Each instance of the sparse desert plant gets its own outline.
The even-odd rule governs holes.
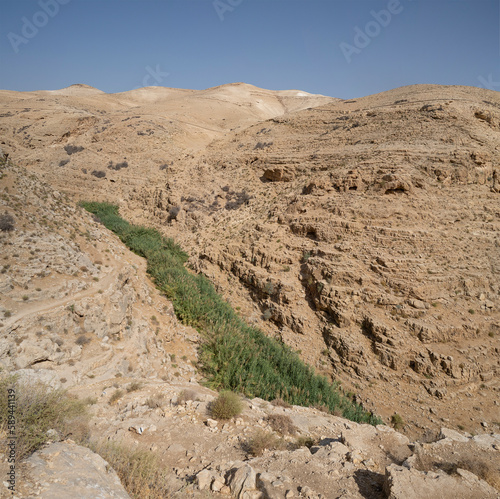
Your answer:
[[[276,398],[271,401],[272,405],[279,407],[287,408],[291,408],[293,406],[281,398]]]
[[[7,394],[15,392],[16,414],[16,458],[21,460],[30,455],[50,439],[46,433],[50,429],[54,429],[63,437],[70,433],[75,441],[84,442],[88,436],[88,420],[85,402],[69,395],[63,389],[54,390],[42,383],[24,381],[14,376],[2,376],[0,380],[0,393],[5,394],[0,400],[0,432],[4,434],[7,430],[9,411],[9,402]]]
[[[102,170],[93,170],[91,173],[91,175],[95,176],[97,178],[105,178],[106,176],[106,172]]]
[[[84,147],[82,146],[78,146],[67,144],[64,148],[67,154],[70,155],[80,152],[84,150]]]
[[[108,401],[109,405],[114,405],[119,399],[123,397],[124,393],[123,390],[119,389],[117,389],[109,399]]]
[[[240,414],[243,409],[242,401],[238,395],[229,391],[225,391],[220,393],[218,397],[210,405],[209,409],[211,414],[215,419],[224,420],[230,419]]]
[[[76,340],[75,343],[78,345],[83,346],[87,344],[91,341],[88,337],[84,335],[80,335]]]
[[[267,148],[273,145],[273,142],[259,142],[255,145],[254,150],[259,150]]]
[[[310,448],[318,443],[317,442],[316,440],[309,436],[299,436],[295,441],[293,445],[293,447],[298,448],[305,447]]]
[[[264,321],[268,321],[272,316],[272,311],[271,309],[267,309],[263,312],[262,317],[262,318]]]
[[[115,442],[92,442],[88,446],[95,452],[105,459],[116,472],[125,488],[131,497],[135,499],[161,499],[173,496],[168,486],[168,475],[164,466],[162,466],[157,457],[153,452],[132,448],[128,445]]]
[[[399,414],[395,413],[391,416],[391,423],[393,427],[397,430],[401,429],[404,427],[405,423],[403,419]]]
[[[59,166],[62,167],[69,163],[71,161],[68,159],[64,159],[59,162]]]
[[[128,168],[128,166],[129,166],[127,161],[125,161],[115,164],[111,161],[108,165],[108,167],[106,168],[113,170],[118,171],[123,168]]]
[[[162,392],[158,394],[154,394],[156,395],[150,397],[145,401],[145,405],[146,405],[151,409],[161,408],[162,407],[164,402],[165,396]]]
[[[294,435],[297,431],[297,429],[289,415],[277,414],[272,414],[267,417],[267,420],[273,430],[283,435]]]
[[[186,389],[181,391],[178,395],[177,400],[177,404],[182,404],[188,401],[197,401],[198,399],[198,393],[193,390]]]
[[[6,212],[1,215],[0,216],[0,231],[5,232],[9,232],[14,230],[15,226],[15,222],[14,217],[10,214]]]
[[[143,384],[140,382],[134,381],[128,385],[126,389],[128,393],[139,390],[143,387]]]
[[[169,208],[169,212],[168,221],[176,220],[178,215],[180,211],[180,207],[176,206],[173,206]]]
[[[258,430],[244,445],[244,450],[250,454],[254,456],[261,456],[265,450],[272,450],[283,449],[286,445],[284,441],[273,434],[269,432],[262,430]]]

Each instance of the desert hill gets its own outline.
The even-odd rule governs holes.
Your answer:
[[[1,242],[9,245],[2,280],[2,294],[4,345],[1,361],[6,370],[55,366],[70,387],[81,382],[87,372],[97,384],[82,384],[81,394],[95,396],[120,372],[124,384],[153,375],[158,385],[145,387],[144,398],[154,396],[160,384],[173,402],[180,389],[172,382],[195,383],[198,376],[189,361],[195,358],[196,333],[176,323],[168,303],[146,282],[145,264],[71,203],[80,199],[118,202],[123,217],[154,226],[181,244],[190,255],[190,267],[207,275],[244,319],[291,346],[320,373],[340,380],[345,391],[389,423],[397,414],[403,432],[411,439],[436,437],[442,426],[485,436],[497,428],[500,357],[500,204],[500,93],[468,87],[416,85],[348,101],[294,91],[270,91],[240,83],[200,91],[150,87],[111,95],[81,84],[57,91],[21,92],[0,91],[0,148],[34,175],[10,172],[4,180],[3,202],[19,219],[16,232]],[[119,421],[104,403],[100,431],[111,435]],[[335,424],[327,430],[339,437],[344,422],[329,420],[316,426]],[[173,351],[187,358],[178,369],[165,353]],[[192,476],[202,468],[186,464],[179,476]],[[345,474],[346,490],[355,491],[353,474]],[[80,350],[72,345],[82,335],[91,341]],[[374,493],[381,494],[382,475],[375,476]],[[69,342],[59,334],[66,329],[78,335]],[[197,387],[204,404],[214,395]],[[382,473],[390,461],[380,460],[376,473]],[[237,461],[243,454],[220,447]],[[112,346],[110,353],[100,354],[102,342]],[[313,475],[299,479],[312,488]],[[206,408],[202,404],[194,411],[200,419]],[[263,469],[290,464],[262,463]],[[130,437],[124,422],[119,435]],[[125,405],[134,413],[132,395]],[[49,332],[39,336],[40,323]]]
[[[1,374],[15,373],[30,389],[34,398],[38,381],[57,389],[64,386],[74,395],[90,404],[89,437],[91,441],[117,442],[130,453],[125,456],[126,466],[119,470],[125,484],[140,451],[157,456],[168,495],[153,495],[154,484],[144,485],[137,497],[160,497],[311,498],[340,497],[407,498],[409,492],[435,497],[448,490],[448,497],[497,497],[499,437],[485,432],[476,436],[443,428],[433,443],[420,444],[387,426],[361,425],[316,409],[270,403],[261,399],[243,400],[243,413],[227,422],[210,419],[210,404],[217,394],[198,383],[199,376],[195,369],[199,333],[180,324],[172,314],[172,304],[153,287],[145,272],[145,260],[132,253],[96,219],[33,174],[8,162],[0,164],[1,245],[2,249],[0,343]],[[17,466],[17,495],[23,497],[129,497],[109,463],[87,448],[76,444],[78,433],[62,434],[51,428],[47,434],[47,444]],[[458,471],[454,474],[435,466],[436,461]],[[12,497],[3,482],[0,497]],[[2,459],[0,469],[6,474],[6,460]],[[23,395],[17,391],[19,404]]]

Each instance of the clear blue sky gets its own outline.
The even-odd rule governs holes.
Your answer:
[[[16,90],[56,89],[76,83],[86,83],[107,92],[118,92],[149,85],[201,89],[227,83],[240,81],[271,89],[297,89],[343,98],[362,96],[409,84],[428,83],[486,86],[500,91],[500,0],[0,0],[0,88]]]

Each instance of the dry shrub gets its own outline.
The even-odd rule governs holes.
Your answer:
[[[117,389],[110,398],[108,402],[110,406],[111,405],[114,405],[124,394],[124,393],[121,389]]]
[[[0,391],[3,395],[0,399],[0,434],[7,434],[9,408],[7,394],[15,394],[16,436],[16,456],[19,461],[26,458],[48,441],[47,431],[52,428],[63,438],[69,434],[74,441],[84,442],[88,436],[88,419],[86,403],[68,394],[62,389],[54,390],[44,383],[23,381],[14,376],[3,376],[0,380]]]
[[[306,446],[304,447],[310,448],[318,443],[318,441],[309,436],[299,436],[295,441],[292,446],[296,449],[300,448]]]
[[[151,409],[161,408],[163,406],[165,395],[162,393],[160,393],[150,397],[145,401],[145,405],[146,405]]]
[[[282,435],[296,435],[297,429],[293,423],[292,419],[287,415],[272,414],[267,417],[267,421],[268,421],[272,429]]]
[[[394,429],[398,430],[402,429],[405,425],[405,423],[403,419],[399,414],[395,413],[391,416],[391,425],[392,423]]]
[[[478,457],[470,458],[460,458],[455,461],[449,461],[437,460],[432,456],[427,456],[418,454],[417,468],[421,471],[427,471],[439,469],[449,474],[456,474],[458,469],[463,469],[472,473],[488,483],[491,486],[500,491],[500,471],[496,461],[486,456],[483,458]]]
[[[143,384],[140,382],[135,381],[131,383],[130,384],[126,389],[128,393],[139,390],[143,387]]]
[[[190,390],[186,389],[181,391],[178,395],[177,399],[177,403],[178,405],[183,404],[188,401],[195,401],[199,400],[198,398],[198,394],[194,390]]]
[[[291,408],[292,406],[287,402],[280,398],[277,398],[271,401],[272,406],[273,405],[279,407],[287,408]]]
[[[287,446],[284,441],[273,434],[262,430],[258,430],[253,437],[248,440],[244,445],[244,450],[254,456],[261,456],[265,450],[274,450],[283,449]]]
[[[239,415],[243,409],[242,401],[238,395],[229,391],[224,391],[219,394],[218,398],[211,403],[209,409],[213,418],[221,420],[227,420]]]
[[[6,212],[6,213],[0,215],[0,231],[8,232],[14,230],[15,225],[15,221],[13,217],[13,216]]]
[[[100,442],[90,444],[89,448],[98,454],[109,463],[112,468],[116,471],[123,485],[132,498],[139,499],[147,498],[150,499],[161,499],[172,496],[168,486],[168,480],[169,476],[164,468],[162,468],[156,455],[149,451],[133,449],[126,445],[114,442]]]

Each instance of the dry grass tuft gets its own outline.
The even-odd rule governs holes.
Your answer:
[[[244,450],[250,454],[254,456],[261,456],[265,450],[281,450],[286,448],[286,444],[283,439],[278,438],[274,434],[262,430],[258,430],[244,445]]]
[[[177,403],[178,405],[183,404],[188,401],[195,401],[199,400],[197,392],[193,391],[195,390],[190,390],[186,389],[181,391],[178,395],[177,399]]]
[[[293,423],[292,419],[287,415],[272,414],[267,417],[267,421],[268,421],[272,429],[282,435],[296,435],[297,429]]]
[[[88,437],[88,425],[87,406],[86,402],[69,395],[62,389],[54,390],[42,383],[28,383],[20,380],[14,376],[3,376],[0,380],[0,392],[5,396],[0,397],[0,434],[6,434],[8,427],[9,405],[7,394],[15,396],[16,431],[17,440],[16,455],[18,461],[26,458],[48,441],[47,430],[54,429],[63,438],[70,435],[73,440],[83,443]]]
[[[157,457],[153,452],[142,450],[132,449],[128,446],[114,442],[101,442],[89,444],[89,448],[104,458],[117,473],[123,485],[132,498],[137,499],[161,499],[172,496],[168,484],[168,474],[164,468],[162,468]]]
[[[287,408],[291,408],[292,406],[287,402],[280,398],[277,398],[271,401],[272,406],[273,405],[279,407]]]

